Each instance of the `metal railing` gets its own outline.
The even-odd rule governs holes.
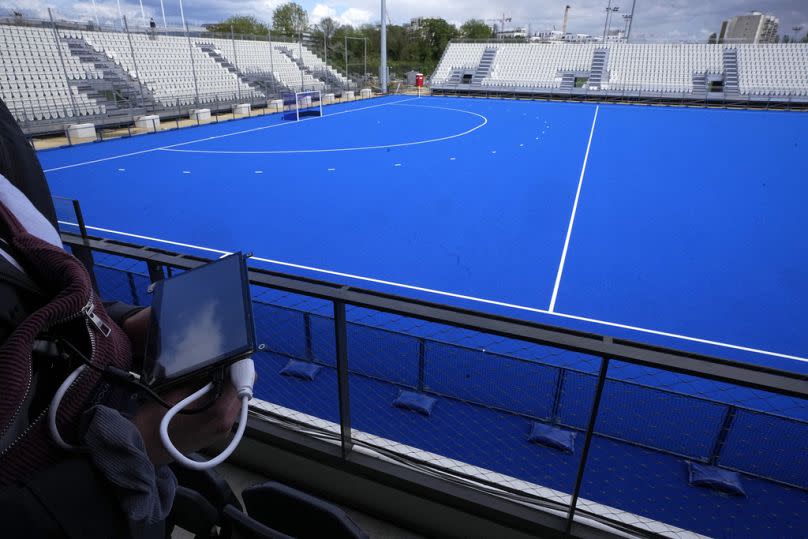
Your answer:
[[[679,536],[686,530],[729,538],[734,526],[752,530],[762,517],[733,521],[733,500],[686,484],[683,461],[699,462],[739,472],[756,487],[749,497],[764,497],[785,510],[761,520],[765,529],[787,535],[789,526],[799,525],[788,512],[808,502],[808,465],[799,454],[808,441],[808,375],[621,340],[260,269],[250,269],[256,324],[262,348],[256,358],[260,375],[254,418],[333,441],[343,460],[371,452],[475,489],[518,499],[519,503],[564,512],[555,525],[563,533],[574,529],[583,517],[640,536]],[[204,258],[87,236],[63,233],[64,243],[75,251],[94,253],[89,259],[103,297],[143,304],[149,301],[146,289],[151,281],[205,264]],[[532,424],[547,425],[583,439],[570,454],[525,442],[526,428]],[[437,400],[435,413],[427,417],[390,406],[403,391]],[[308,382],[279,375],[284,367],[304,363],[322,372]],[[711,518],[692,518],[694,507]]]
[[[634,103],[665,106],[669,105],[773,110],[803,110],[808,108],[808,97],[793,95],[771,96],[762,96],[743,94],[733,97],[709,93],[700,97],[690,92],[670,92],[635,90],[595,90],[584,87],[571,89],[505,86],[501,87],[486,85],[472,86],[468,84],[434,83],[430,85],[434,95],[470,96],[492,98],[549,100],[610,102],[630,104]]]

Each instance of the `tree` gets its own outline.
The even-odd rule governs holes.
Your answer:
[[[708,38],[708,44],[716,44],[718,41],[717,34],[714,32],[710,34]]]
[[[434,18],[432,19],[425,19],[422,21],[423,35],[429,50],[427,57],[431,59],[438,59],[442,54],[449,41],[458,35],[456,27],[445,20],[441,18]]]
[[[338,27],[338,23],[330,17],[324,17],[317,26],[320,31],[324,34],[326,38],[330,39],[334,34]]]
[[[477,19],[470,19],[463,24],[460,28],[460,33],[464,38],[473,39],[487,39],[492,37],[492,30],[484,21]]]
[[[307,30],[309,25],[308,18],[308,14],[302,6],[294,2],[288,2],[275,9],[273,13],[273,30],[278,33],[285,35],[294,35]]]
[[[210,32],[225,33],[230,33],[231,27],[235,33],[253,35],[267,35],[269,31],[268,27],[259,21],[253,16],[232,16],[218,23],[207,24],[203,26]]]

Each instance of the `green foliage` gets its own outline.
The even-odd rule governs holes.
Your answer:
[[[248,35],[267,35],[269,31],[268,27],[264,24],[260,22],[253,16],[232,16],[219,23],[208,24],[204,26],[208,31],[219,33],[230,33],[232,27],[234,33]]]
[[[329,17],[324,18],[318,23],[317,28],[320,32],[324,33],[326,37],[331,38],[334,34],[339,25],[335,20]]]
[[[376,25],[368,24],[355,28],[348,25],[341,25],[333,19],[325,18],[310,28],[306,11],[296,2],[288,2],[275,9],[272,20],[272,34],[296,38],[301,31],[309,31],[312,38],[305,43],[322,57],[327,43],[328,63],[344,71],[346,51],[351,74],[359,74],[365,69],[364,60],[365,45],[362,39],[347,39],[347,52],[345,37],[367,38],[367,70],[370,75],[378,74],[380,51],[380,28]],[[449,41],[457,37],[473,39],[486,39],[492,37],[491,29],[481,20],[471,19],[458,28],[441,18],[422,19],[420,27],[414,29],[407,25],[387,25],[388,62],[393,76],[402,76],[406,71],[415,70],[428,74],[434,71]],[[229,17],[222,22],[205,26],[211,31],[229,33],[231,23],[236,33],[266,35],[268,28],[253,17]]]
[[[477,19],[470,19],[463,24],[460,28],[460,33],[464,38],[473,39],[487,39],[492,37],[492,30],[484,21]]]
[[[291,36],[307,30],[309,26],[308,15],[304,8],[300,5],[294,2],[288,2],[275,9],[273,13],[273,32]]]

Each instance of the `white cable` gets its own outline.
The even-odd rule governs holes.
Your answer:
[[[195,470],[203,470],[215,467],[225,461],[233,452],[240,442],[246,428],[248,409],[248,403],[252,396],[255,373],[253,360],[248,358],[231,365],[230,370],[231,382],[242,401],[242,406],[237,430],[229,445],[216,457],[207,461],[195,461],[185,456],[174,446],[169,437],[168,428],[170,422],[180,411],[206,394],[213,388],[214,384],[210,383],[173,406],[164,416],[160,424],[160,435],[162,443],[168,452],[178,463],[187,468]]]
[[[68,376],[59,387],[51,401],[48,412],[48,423],[51,436],[56,444],[61,448],[65,450],[71,451],[79,449],[78,447],[71,445],[64,441],[59,432],[56,422],[56,417],[60,403],[68,389],[83,371],[87,366],[81,365]]]

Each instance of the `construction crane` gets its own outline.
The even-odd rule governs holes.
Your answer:
[[[564,12],[564,13],[561,32],[562,32],[562,36],[566,35],[567,31],[568,21],[569,11],[572,7],[570,5],[566,5]]]
[[[505,22],[511,22],[513,18],[507,17],[504,13],[500,19],[486,19],[486,23],[492,23],[496,29],[497,24],[500,24],[498,28],[498,32],[505,32]]]

